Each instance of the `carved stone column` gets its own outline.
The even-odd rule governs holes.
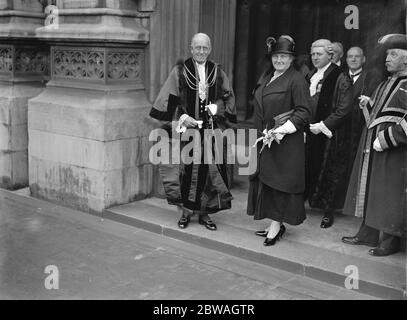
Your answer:
[[[124,0],[103,1],[99,0],[75,1],[62,0],[57,2],[58,10],[54,10],[56,24],[37,29],[37,37],[51,43],[51,79],[43,93],[29,101],[28,123],[29,137],[29,185],[33,196],[60,203],[89,212],[100,212],[105,208],[145,197],[151,193],[153,168],[148,159],[149,144],[148,139],[150,129],[144,120],[148,115],[151,104],[147,101],[145,91],[145,49],[149,39],[148,25],[150,17],[137,9],[149,8],[148,1]]]
[[[0,188],[16,189],[28,185],[28,167],[27,146],[28,142],[27,125],[27,100],[41,93],[44,87],[44,83],[48,77],[49,54],[48,48],[40,44],[35,38],[35,29],[42,26],[44,19],[43,8],[39,1],[7,0],[0,0]]]

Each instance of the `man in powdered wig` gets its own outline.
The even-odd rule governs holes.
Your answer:
[[[333,51],[331,40],[319,39],[311,45],[311,58],[315,69],[306,77],[310,83],[309,87],[313,112],[313,116],[307,136],[306,177],[306,196],[311,207],[321,209],[325,212],[320,225],[321,228],[330,228],[334,222],[334,212],[343,208],[347,184],[347,173],[349,169],[348,154],[348,147],[350,140],[350,130],[345,125],[349,120],[352,110],[352,83],[349,77],[341,71],[339,67],[332,61]]]
[[[182,214],[177,226],[183,229],[187,227],[193,214],[198,214],[198,222],[210,230],[216,230],[217,226],[210,218],[208,214],[231,208],[232,196],[229,189],[226,165],[226,150],[222,150],[223,163],[209,163],[204,160],[204,130],[223,130],[230,127],[231,123],[236,123],[236,114],[234,93],[230,83],[225,73],[218,64],[208,60],[211,50],[211,40],[206,34],[198,33],[192,37],[190,49],[192,57],[184,61],[179,61],[170,73],[159,94],[149,115],[163,123],[171,124],[173,135],[175,126],[178,134],[192,135],[195,143],[197,138],[202,150],[199,159],[194,158],[191,164],[183,163],[181,158],[181,164],[173,163],[159,165],[160,172],[167,198],[168,204],[176,205]],[[181,141],[181,148],[192,141],[192,138],[185,142]],[[194,150],[191,150],[189,154],[193,154]],[[174,135],[170,142],[174,141]]]

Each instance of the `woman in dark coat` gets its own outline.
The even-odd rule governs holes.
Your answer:
[[[250,177],[247,214],[253,215],[255,220],[271,219],[271,225],[263,231],[257,231],[256,235],[265,237],[264,246],[274,245],[276,241],[280,239],[285,230],[283,222],[293,225],[300,225],[306,219],[303,195],[305,184],[305,161],[304,128],[310,116],[308,85],[304,78],[293,66],[295,44],[292,38],[288,36],[281,36],[277,41],[273,38],[268,38],[269,54],[271,52],[272,68],[268,70],[260,77],[254,93],[254,120],[256,129],[261,133],[266,132],[267,136],[260,140],[257,146],[258,156],[257,172]],[[266,142],[272,141],[270,145]]]

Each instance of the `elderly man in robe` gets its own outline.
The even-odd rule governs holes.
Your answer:
[[[394,34],[383,37],[379,40],[386,50],[386,58],[385,65],[390,75],[387,80],[380,84],[371,98],[365,96],[361,97],[361,105],[366,124],[363,132],[346,199],[344,212],[364,218],[356,236],[342,238],[343,242],[352,245],[364,245],[374,247],[367,252],[374,256],[388,256],[401,250],[401,239],[406,238],[407,191],[407,35]]]
[[[218,129],[223,130],[231,126],[231,123],[236,122],[236,114],[234,93],[230,83],[225,73],[218,64],[208,60],[211,50],[211,42],[209,36],[199,32],[192,37],[190,49],[192,57],[184,61],[179,61],[170,73],[159,94],[150,112],[150,116],[160,121],[180,133],[192,133],[191,139],[200,139],[199,145],[201,146],[199,159],[194,158],[192,163],[160,163],[159,168],[168,203],[176,205],[182,214],[178,224],[179,228],[187,228],[192,215],[197,214],[199,217],[198,221],[208,229],[215,231],[217,227],[208,214],[231,208],[232,196],[229,189],[229,181],[226,166],[226,150],[223,150],[223,160],[218,163],[207,163],[204,158],[204,130]],[[174,141],[174,135],[169,142]],[[191,150],[193,155],[196,150]],[[181,138],[181,144],[185,145]],[[170,131],[175,135],[174,130]]]

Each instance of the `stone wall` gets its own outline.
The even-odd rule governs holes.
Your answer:
[[[27,121],[28,100],[42,92],[49,73],[49,51],[47,46],[35,38],[35,29],[41,27],[44,19],[43,8],[40,2],[21,0],[9,1],[0,0],[0,7],[0,188],[17,189],[28,185],[28,155],[27,148],[28,144]]]
[[[145,93],[145,50],[149,41],[148,14],[137,10],[139,6],[148,10],[147,4],[132,0],[100,1],[59,1],[57,23],[37,29],[36,36],[43,41],[50,43],[51,79],[42,93],[29,101],[28,119],[29,149],[29,182],[31,195],[90,212],[100,212],[105,208],[143,198],[152,194],[153,168],[146,157],[149,149],[148,134],[151,129],[145,120],[151,107]]]

